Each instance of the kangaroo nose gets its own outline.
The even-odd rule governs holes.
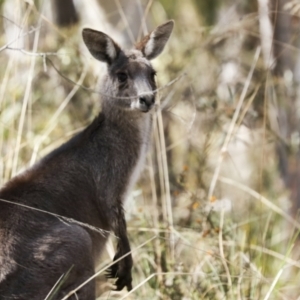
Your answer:
[[[148,96],[143,96],[139,97],[139,101],[142,109],[142,111],[148,111],[154,103],[155,99],[154,95],[146,95]]]

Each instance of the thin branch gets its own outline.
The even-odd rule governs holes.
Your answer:
[[[41,27],[37,27],[39,28],[34,28],[27,32],[22,35],[21,35],[9,42],[5,45],[1,47],[0,48],[0,52],[4,50],[7,50],[11,44],[15,43],[18,39],[19,41],[19,39],[31,34],[32,33],[37,31],[40,30]]]
[[[104,237],[105,237],[110,234],[111,234],[110,231],[105,230],[91,225],[89,224],[78,221],[72,218],[67,217],[54,213],[49,212],[44,210],[29,206],[24,204],[18,203],[3,199],[0,199],[1,202],[3,202],[21,207],[28,209],[46,214],[53,216],[57,218],[62,222],[72,223],[89,229],[95,231],[99,233]],[[119,237],[114,236],[117,238]]]
[[[30,166],[31,166],[35,163],[39,149],[42,144],[53,130],[54,130],[56,126],[56,122],[55,122],[59,116],[68,104],[73,97],[77,92],[79,88],[79,86],[83,81],[86,75],[87,71],[87,67],[86,66],[83,72],[82,72],[80,77],[78,81],[78,85],[75,85],[68,95],[67,96],[53,115],[49,122],[48,123],[45,127],[44,131],[35,144],[34,147],[30,162]]]
[[[170,188],[170,182],[168,168],[167,154],[166,145],[162,115],[161,111],[160,110],[157,114],[157,129],[160,143],[161,147],[161,158],[163,175],[165,192],[164,198],[166,202],[165,204],[166,206],[167,218],[168,226],[170,229],[170,243],[171,257],[174,261],[175,257],[175,243],[173,229],[174,231],[173,224],[174,223],[173,219],[172,204]],[[160,98],[158,94],[158,104],[160,104]]]
[[[10,50],[19,51],[23,53],[24,54],[32,56],[39,56],[41,57],[51,64],[51,65],[54,69],[61,77],[69,82],[74,85],[78,86],[82,89],[89,92],[98,94],[105,97],[114,98],[112,99],[128,100],[135,99],[140,96],[148,94],[149,93],[142,93],[137,96],[125,97],[119,97],[103,93],[99,90],[93,89],[77,83],[69,78],[60,71],[55,65],[52,60],[48,58],[48,54],[50,56],[57,56],[61,55],[61,54],[50,52],[30,52],[23,49],[5,47],[4,51],[5,50]],[[187,75],[186,71],[180,75],[163,86],[152,91],[152,93],[156,93],[167,88],[171,86],[184,77],[187,76]]]
[[[121,4],[120,1],[121,0],[116,0],[114,1],[118,9],[119,13],[126,28],[130,39],[132,43],[135,43],[135,39],[132,31],[130,28],[130,26],[128,22],[127,18],[125,14]]]
[[[84,286],[88,283],[106,270],[113,265],[129,255],[134,252],[143,247],[147,244],[149,243],[156,238],[158,237],[154,236],[141,244],[137,247],[133,249],[129,252],[119,258],[120,259],[115,260],[104,268],[103,268],[97,272],[76,288],[68,293],[65,297],[60,300],[65,300],[67,299],[74,294]]]
[[[142,37],[142,33],[144,35],[148,34],[147,26],[146,21],[148,15],[151,7],[153,3],[153,0],[149,0],[148,2],[145,10],[141,21],[141,25],[137,38],[138,42]]]
[[[271,22],[269,14],[269,5],[268,0],[258,0],[259,22],[259,26],[261,38],[262,52],[265,66],[268,70],[274,68],[275,64],[274,62],[275,60],[272,49],[273,31]]]
[[[60,54],[56,52],[33,52],[25,50],[21,48],[18,48],[10,47],[9,46],[5,48],[8,50],[19,51],[24,54],[31,56],[39,56],[44,58],[46,56],[60,56],[67,55],[64,53],[60,53]]]
[[[20,29],[21,29],[23,28],[12,20],[2,15],[0,15],[0,17],[6,20],[7,21],[8,21],[19,28]]]
[[[251,81],[255,68],[257,62],[261,51],[260,47],[259,46],[256,50],[253,61],[252,65],[247,78],[242,92],[238,103],[233,117],[228,130],[224,143],[220,151],[218,162],[217,166],[216,166],[210,186],[208,194],[208,199],[211,199],[212,196],[221,170],[221,166],[223,162],[225,156],[227,152],[228,146],[232,136],[242,105],[246,96],[246,94],[250,85]]]
[[[238,182],[228,178],[221,176],[217,179],[221,182],[228,184],[248,193],[250,195],[251,195],[258,200],[259,200],[267,207],[271,209],[285,219],[296,228],[300,231],[300,223],[298,222],[288,214],[282,209],[266,198],[254,190]]]
[[[13,160],[12,169],[12,176],[16,175],[18,163],[19,157],[19,152],[21,144],[22,135],[25,123],[25,118],[28,107],[29,101],[30,96],[32,91],[31,91],[33,79],[33,76],[36,63],[36,59],[32,57],[30,63],[30,67],[28,73],[28,77],[22,103],[22,107],[20,115],[20,121],[19,119],[17,138],[15,148],[16,149]],[[38,47],[39,40],[40,34],[40,30],[39,30],[35,32],[33,44],[33,49],[36,51]],[[38,28],[41,28],[41,24],[42,20],[40,17],[38,23],[39,24]]]
[[[269,290],[266,295],[264,299],[264,300],[268,300],[270,298],[271,294],[275,287],[279,279],[282,274],[282,273],[287,266],[282,267],[280,270],[279,270],[270,287]]]
[[[219,245],[220,257],[226,273],[227,279],[227,283],[229,292],[232,299],[232,283],[231,276],[226,260],[224,252],[223,243],[223,234],[224,216],[224,209],[221,210],[220,218],[220,222],[219,239]]]

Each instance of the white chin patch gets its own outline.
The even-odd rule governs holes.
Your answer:
[[[112,59],[110,60],[114,60],[116,57],[116,50],[114,44],[111,39],[107,37],[106,39],[107,43],[106,48],[107,55]]]
[[[130,107],[133,111],[134,110],[138,109],[138,105],[139,105],[137,100],[136,100],[132,102],[131,103]]]

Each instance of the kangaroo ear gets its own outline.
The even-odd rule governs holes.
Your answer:
[[[101,32],[91,29],[85,28],[87,29],[83,29],[82,34],[83,40],[88,49],[93,56],[97,59],[103,62],[110,64],[116,59],[121,50],[119,46],[107,35],[105,33]]]
[[[159,55],[163,50],[172,32],[174,26],[174,22],[175,21],[171,20],[159,26],[148,35],[143,38],[143,40],[136,45],[136,48],[142,52],[146,58],[150,60],[153,59]]]

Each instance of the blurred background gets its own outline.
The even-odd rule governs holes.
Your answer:
[[[160,87],[151,148],[143,174],[125,206],[134,261],[133,276],[134,291],[111,292],[113,281],[106,281],[102,270],[113,258],[115,241],[110,240],[98,268],[97,299],[300,299],[300,248],[299,239],[300,221],[298,215],[300,203],[300,0],[113,0],[109,1],[101,0],[0,0],[0,181],[2,185],[88,125],[101,109],[99,83],[106,70],[105,65],[92,59],[81,39],[82,27],[91,27],[105,32],[124,47],[130,47],[157,26],[169,19],[175,19],[175,29],[163,54],[153,63],[158,72],[157,80]]]

